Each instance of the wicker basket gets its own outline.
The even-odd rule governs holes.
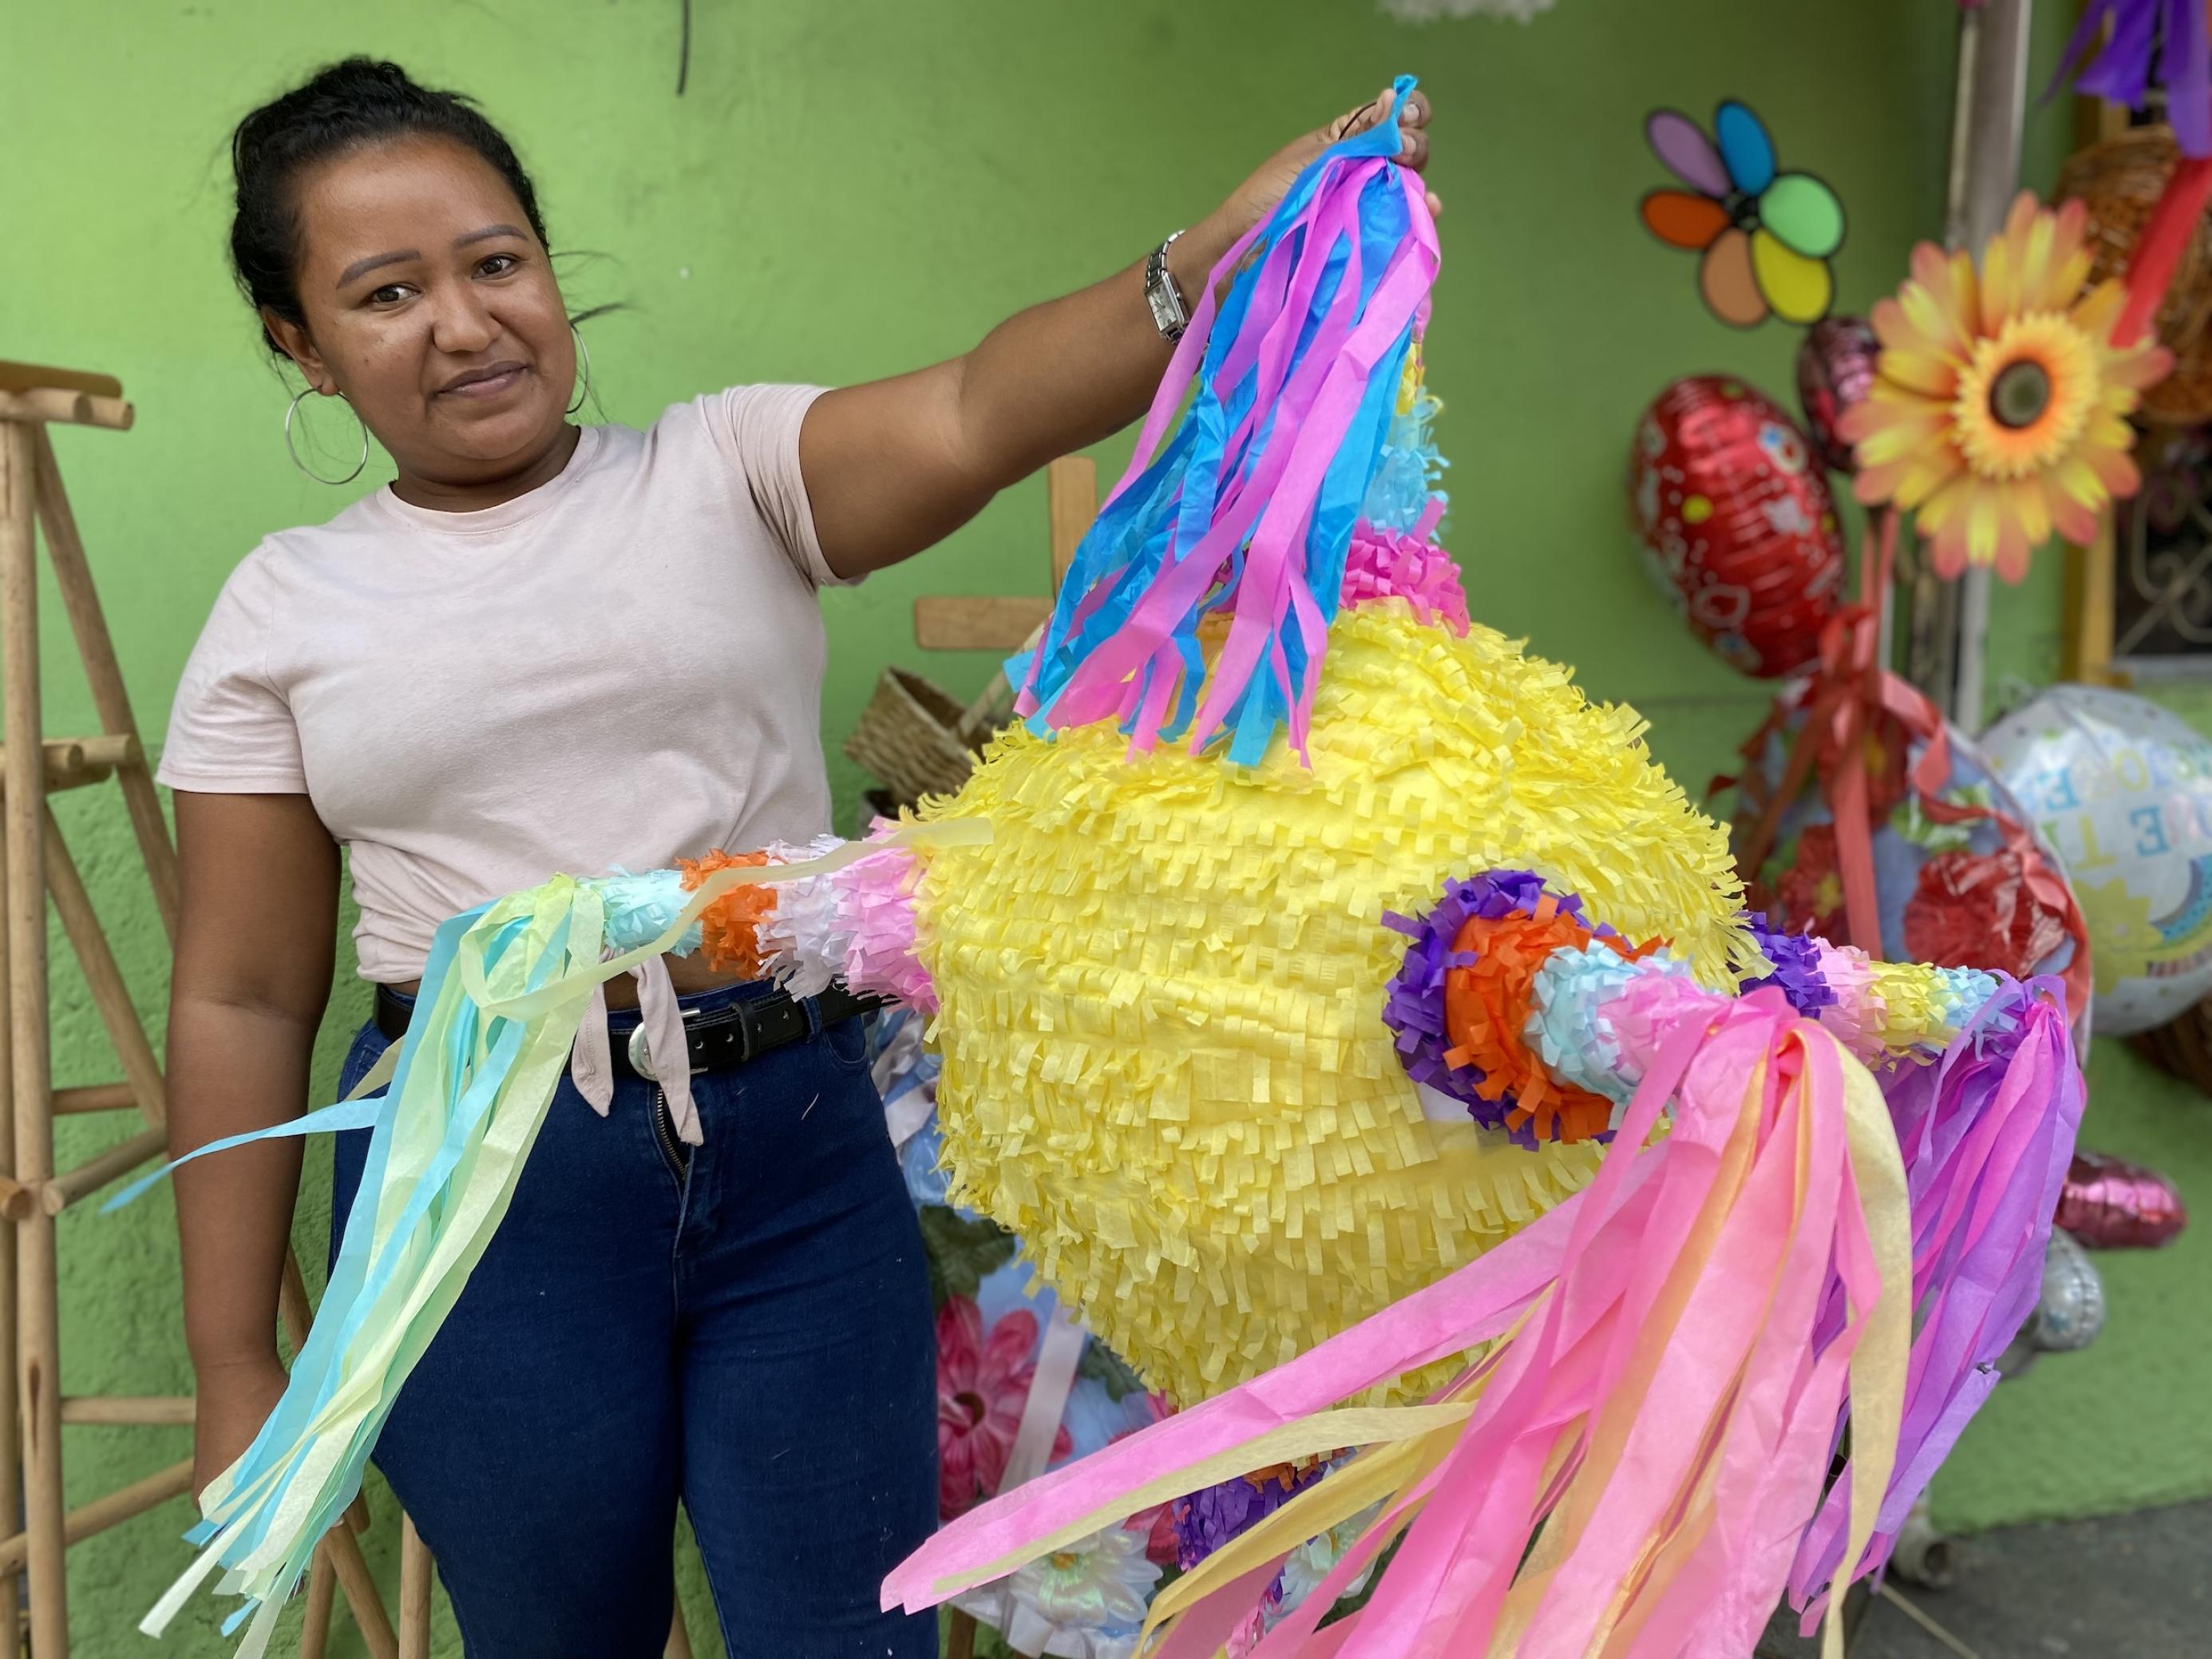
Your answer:
[[[2212,998],[2198,1001],[2168,1023],[2130,1038],[2130,1046],[2169,1073],[2212,1095]]]
[[[2070,156],[2061,173],[2057,195],[2082,200],[2089,211],[2088,240],[2094,257],[2092,283],[2124,276],[2137,239],[2180,156],[2171,128],[2161,125],[2130,129]],[[2173,374],[2143,396],[2141,418],[2164,424],[2192,425],[2212,420],[2212,219],[2198,225],[2156,321],[2159,337],[2177,357]]]
[[[846,754],[878,779],[896,806],[913,806],[926,796],[954,793],[964,783],[977,760],[981,738],[991,729],[985,720],[970,719],[970,711],[945,690],[917,674],[893,666],[886,668],[844,748]]]

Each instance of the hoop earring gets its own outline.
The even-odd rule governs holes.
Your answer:
[[[587,346],[575,322],[572,320],[569,326],[575,343],[581,370],[579,390],[573,403],[563,411],[571,416],[578,412],[590,398],[592,391],[591,364]]]
[[[313,481],[331,487],[342,486],[357,478],[364,469],[368,457],[369,441],[368,428],[355,410],[362,428],[362,453],[355,468],[343,477],[327,478],[313,472],[299,456],[293,436],[294,420],[300,403],[315,389],[308,386],[297,393],[288,406],[283,424],[284,440],[288,453],[296,469]],[[353,406],[338,393],[341,401],[346,401],[349,410]]]

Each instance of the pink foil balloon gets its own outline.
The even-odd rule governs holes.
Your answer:
[[[2076,1152],[2063,1185],[2056,1224],[2086,1246],[2097,1249],[2142,1249],[2163,1246],[2186,1225],[2186,1211],[2179,1192],[2164,1176],[2125,1161],[2091,1152]]]
[[[1872,388],[1880,347],[1869,324],[1863,319],[1837,314],[1817,323],[1808,330],[1797,357],[1797,380],[1801,404],[1817,453],[1827,467],[1848,475],[1856,471],[1852,446],[1839,436],[1837,426],[1844,412],[1864,399]]]

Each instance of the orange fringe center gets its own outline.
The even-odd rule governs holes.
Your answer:
[[[1444,1056],[1451,1066],[1476,1066],[1484,1073],[1475,1091],[1486,1101],[1510,1100],[1506,1122],[1541,1139],[1572,1144],[1590,1139],[1608,1128],[1613,1104],[1602,1096],[1554,1079],[1522,1037],[1531,1012],[1534,975],[1554,949],[1588,945],[1593,932],[1547,894],[1533,913],[1520,910],[1502,918],[1469,917],[1453,942],[1455,951],[1475,953],[1475,963],[1447,970],[1445,990],[1446,1029],[1455,1046]],[[1633,947],[1613,941],[1624,958],[1633,960],[1657,949],[1661,940]]]
[[[701,915],[703,957],[710,969],[732,971],[746,979],[759,979],[763,970],[757,935],[758,924],[775,910],[775,889],[764,882],[735,886],[713,902]],[[696,890],[714,873],[729,867],[764,866],[770,861],[766,852],[732,854],[718,849],[700,860],[678,861],[685,890]]]

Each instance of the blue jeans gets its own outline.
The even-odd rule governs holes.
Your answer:
[[[676,1506],[690,1514],[732,1659],[935,1659],[936,1621],[879,1613],[879,1583],[936,1525],[934,1340],[921,1242],[871,1080],[863,1022],[854,1018],[730,1070],[693,1079],[705,1145],[683,1149],[672,1139],[657,1087],[624,1073],[605,1119],[564,1079],[503,1221],[445,1324],[400,1392],[374,1458],[424,1537],[450,1593],[469,1659],[657,1659],[671,1624]],[[361,1177],[368,1133],[336,1136],[335,1212],[342,1224]],[[355,1041],[342,1088],[349,1091],[387,1045],[372,1024]],[[686,1000],[687,1008],[761,993],[748,985]],[[636,1017],[615,1014],[617,1049]]]

